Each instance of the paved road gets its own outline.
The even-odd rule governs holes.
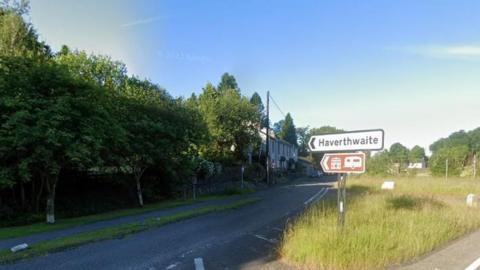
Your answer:
[[[233,196],[225,199],[206,201],[184,206],[154,211],[141,214],[122,217],[114,219],[96,222],[92,223],[59,230],[41,233],[10,239],[0,240],[0,250],[7,249],[19,244],[24,243],[32,244],[44,241],[63,237],[84,232],[92,231],[110,227],[115,225],[138,222],[142,222],[151,218],[171,215],[180,212],[203,207],[216,205],[216,206],[229,204],[240,198],[245,198],[242,196]],[[253,193],[250,197],[254,196]]]
[[[480,269],[480,230],[461,238],[434,252],[408,265],[391,269],[404,270],[414,270],[418,269],[431,270],[471,270]]]
[[[327,189],[329,179],[316,179],[273,188],[257,193],[263,200],[258,203],[230,211],[206,215],[135,234],[128,236],[123,239],[111,240],[90,244],[77,248],[19,262],[15,264],[0,266],[0,269],[144,269],[152,270],[157,269],[195,269],[194,264],[196,258],[198,265],[203,264],[207,270],[216,269],[273,269],[288,268],[274,261],[273,250],[280,236],[286,221],[301,211],[305,206],[305,202],[320,199],[324,196],[331,196]]]

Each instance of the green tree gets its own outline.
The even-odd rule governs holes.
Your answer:
[[[335,127],[331,126],[322,126],[318,128],[311,128],[309,131],[309,138],[308,138],[309,140],[311,136],[318,135],[334,133],[340,133],[345,131],[343,129],[339,129]]]
[[[460,131],[452,133],[449,137],[440,139],[436,141],[431,145],[430,144],[430,149],[433,153],[434,152],[442,148],[447,147],[465,146],[470,149],[470,140],[469,136],[465,131],[461,130]]]
[[[221,94],[228,90],[234,90],[235,93],[239,95],[240,95],[240,90],[238,87],[238,85],[234,76],[229,74],[230,73],[225,73],[221,76],[221,80],[218,86],[217,87],[218,92]]]
[[[259,94],[256,92],[254,92],[254,93],[250,99],[250,103],[256,107],[257,109],[258,114],[260,117],[260,128],[263,128],[267,126],[268,125],[266,116],[265,112],[265,108],[261,98]]]
[[[409,155],[409,151],[407,147],[404,146],[400,143],[395,143],[391,145],[389,152],[389,156],[392,162],[396,167],[397,171],[397,175],[398,174],[402,173],[400,172],[405,169],[407,164]]]
[[[279,137],[280,135],[281,130],[282,130],[285,123],[285,120],[283,119],[273,124],[273,128],[272,129],[275,135],[275,136]]]
[[[408,148],[404,146],[400,143],[393,143],[390,148],[389,153],[391,160],[395,163],[399,163],[400,165],[404,165],[408,160],[409,152]]]
[[[426,159],[424,158],[426,157],[424,148],[421,147],[417,145],[416,145],[410,150],[409,155],[409,157],[408,158],[410,162],[418,162]]]
[[[72,51],[65,45],[60,52],[56,55],[55,60],[58,63],[64,66],[75,78],[93,83],[103,90],[106,90],[112,93],[110,94],[123,95],[129,94],[134,95],[135,88],[127,88],[125,85],[128,79],[126,64],[119,61],[113,61],[110,57],[101,55],[88,54],[83,51]],[[128,92],[128,91],[121,93],[124,89],[132,91]]]
[[[241,96],[237,90],[229,89],[217,91],[213,85],[208,83],[204,88],[202,93],[198,96],[198,108],[203,118],[207,125],[210,136],[210,142],[202,147],[201,151],[203,155],[209,159],[217,161],[226,161],[234,159],[238,160],[243,159],[246,148],[252,145],[258,144],[259,137],[257,129],[259,125],[259,119],[258,108],[250,103],[248,99]]]
[[[386,176],[391,174],[391,169],[392,165],[389,151],[388,150],[384,150],[384,151],[379,152],[367,159],[366,164],[366,172],[370,175],[382,176]]]
[[[429,161],[429,166],[431,171],[433,175],[440,176],[445,174],[446,170],[446,161],[448,158],[448,174],[450,175],[459,176],[465,164],[468,154],[468,147],[463,145],[460,146],[444,147],[436,150],[432,155]]]
[[[25,21],[22,16],[28,14],[29,8],[29,1],[4,1],[0,3],[0,55],[9,56],[38,57],[48,57],[50,54],[50,49],[43,42],[39,42],[37,33],[31,24],[26,22]]]
[[[113,125],[109,116],[102,106],[104,96],[90,85],[71,78],[63,69],[53,63],[47,62],[40,62],[23,58],[10,57],[0,59],[0,80],[2,101],[0,105],[2,116],[0,125],[1,149],[0,157],[2,166],[0,175],[14,177],[21,176],[22,181],[30,180],[33,175],[39,175],[45,185],[47,192],[46,212],[48,224],[55,222],[55,198],[56,188],[61,171],[68,167],[83,168],[100,164],[100,153],[107,137],[108,127]],[[16,180],[14,179],[0,181],[8,184]]]
[[[468,132],[468,135],[470,140],[470,144],[471,150],[472,152],[477,154],[477,156],[480,152],[480,127],[478,128],[477,128]]]
[[[174,99],[158,86],[147,81],[130,78],[127,83],[129,90],[127,90],[125,111],[123,116],[125,120],[122,125],[127,132],[128,142],[121,152],[129,170],[135,180],[139,205],[143,207],[143,198],[141,184],[141,179],[145,171],[151,167],[157,167],[172,170],[197,153],[191,151],[198,148],[204,141],[207,133],[205,125],[200,116],[199,112],[186,102]]]
[[[295,126],[293,122],[293,119],[290,114],[291,113],[287,113],[284,124],[281,129],[279,135],[280,138],[296,146],[297,144],[297,137],[296,130]]]
[[[309,140],[308,142],[309,135],[308,137],[309,131],[309,127],[307,126],[305,127],[298,127],[296,128],[296,132],[298,139],[299,152],[299,156],[303,156],[304,157],[308,156],[309,150],[308,144]]]

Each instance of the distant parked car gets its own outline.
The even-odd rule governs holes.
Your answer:
[[[313,171],[310,175],[310,178],[317,178],[321,176],[322,174],[320,171],[316,170],[317,171]]]

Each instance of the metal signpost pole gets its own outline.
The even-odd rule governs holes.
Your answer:
[[[337,219],[337,226],[339,231],[342,231],[345,225],[346,209],[346,182],[349,174],[352,173],[360,174],[365,172],[365,162],[366,158],[365,153],[359,151],[383,150],[384,146],[384,131],[381,129],[372,129],[370,130],[362,130],[338,133],[326,134],[311,136],[308,145],[311,152],[324,153],[320,165],[325,173],[337,173],[337,210],[338,214]]]
[[[337,207],[338,213],[337,222],[339,229],[343,229],[345,222],[346,202],[346,174],[342,173],[338,175],[337,190]]]

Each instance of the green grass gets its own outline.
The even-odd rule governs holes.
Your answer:
[[[392,191],[381,191],[380,186],[384,179],[360,178],[348,180],[346,225],[342,232],[336,225],[336,200],[332,199],[324,203],[318,202],[287,227],[279,251],[280,255],[285,262],[303,269],[381,269],[407,262],[418,256],[425,254],[451,241],[480,227],[480,210],[465,207],[465,198],[468,193],[480,194],[480,181],[465,179],[450,179],[446,181],[440,178],[403,178],[395,179],[396,189]]]
[[[257,202],[261,199],[258,198],[248,198],[225,205],[219,206],[209,206],[186,211],[159,218],[152,218],[143,223],[137,223],[125,224],[94,231],[77,234],[57,239],[47,241],[31,245],[28,249],[21,252],[12,253],[8,250],[0,251],[0,263],[8,263],[27,258],[44,255],[49,253],[79,246],[88,243],[105,240],[125,237],[127,235],[139,232],[156,227],[206,214],[234,209]]]
[[[201,197],[195,200],[191,199],[185,200],[174,200],[159,202],[160,203],[148,204],[141,208],[134,208],[118,210],[104,213],[80,217],[62,219],[58,219],[55,224],[37,223],[21,226],[0,228],[0,240],[4,239],[20,237],[40,233],[58,230],[101,221],[109,220],[126,216],[135,215],[159,210],[194,204],[195,203],[211,200],[221,199],[230,195],[226,194],[224,195],[213,195]]]

